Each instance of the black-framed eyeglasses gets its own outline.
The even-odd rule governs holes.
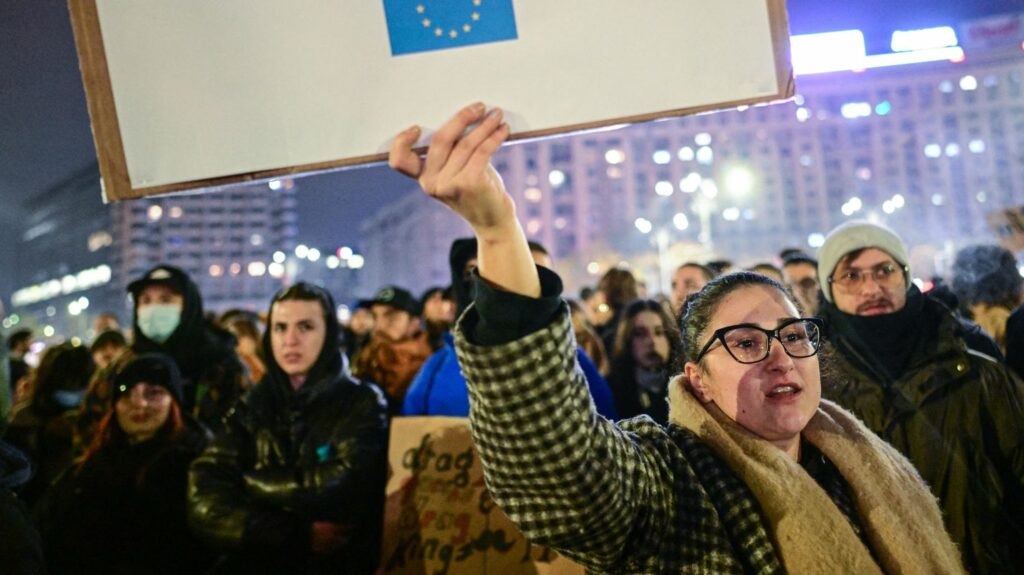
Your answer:
[[[830,284],[837,284],[846,290],[851,291],[860,288],[869,276],[881,287],[895,287],[907,272],[908,268],[892,262],[886,262],[865,270],[850,268],[835,276],[827,278]]]
[[[696,358],[695,362],[699,362],[711,349],[715,343],[719,342],[737,362],[745,364],[759,363],[770,355],[772,338],[777,339],[788,356],[795,358],[806,358],[814,355],[819,351],[824,321],[818,318],[810,318],[795,318],[784,321],[775,330],[767,330],[753,324],[741,324],[724,327],[715,331]]]

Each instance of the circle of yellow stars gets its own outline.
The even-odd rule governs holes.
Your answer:
[[[416,12],[423,17],[421,22],[424,28],[428,29],[433,28],[434,35],[438,37],[447,36],[452,39],[458,38],[460,31],[465,34],[472,32],[473,23],[480,21],[480,14],[475,10],[470,13],[470,20],[463,23],[461,27],[457,27],[446,30],[440,26],[436,26],[427,14],[427,10],[425,4],[418,4],[415,8]],[[476,8],[482,6],[483,0],[471,0],[473,7]]]

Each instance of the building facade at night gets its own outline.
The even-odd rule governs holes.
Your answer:
[[[449,248],[454,239],[472,235],[468,225],[443,205],[429,198],[417,188],[404,198],[381,210],[361,225],[361,238],[366,264],[359,281],[359,294],[369,297],[383,285],[396,285],[409,290],[417,297],[426,289],[433,286],[446,286],[451,282],[448,258]]]
[[[297,229],[295,186],[287,180],[241,186],[208,194],[148,198],[108,205],[100,203],[99,174],[95,165],[41,195],[27,206],[34,219],[26,224],[19,255],[20,288],[13,293],[11,314],[3,327],[16,330],[19,323],[37,328],[38,336],[54,334],[92,338],[91,318],[102,312],[116,312],[124,326],[130,324],[131,310],[124,286],[153,266],[162,263],[179,266],[198,283],[207,310],[220,312],[232,307],[263,311],[273,294],[289,277],[285,264],[274,262],[274,252],[294,248]]]
[[[653,289],[663,282],[666,269],[690,259],[728,258],[743,266],[774,259],[783,247],[800,247],[813,253],[829,230],[849,218],[872,218],[895,227],[911,246],[915,272],[923,277],[943,272],[957,249],[967,244],[996,241],[985,219],[991,211],[1024,205],[1024,14],[965,23],[957,29],[961,46],[942,48],[954,56],[937,61],[891,65],[929,51],[871,56],[868,69],[798,75],[796,97],[786,102],[652,122],[615,129],[508,145],[494,158],[529,236],[549,246],[569,287],[592,282],[609,266],[627,258]],[[446,236],[449,219],[425,222],[421,207],[387,208],[379,218],[383,230],[373,243],[381,253],[414,245],[429,245]],[[414,259],[428,277],[437,265]]]
[[[198,284],[207,310],[222,311],[230,307],[263,310],[272,296],[282,285],[283,270],[273,265],[273,252],[294,247],[297,230],[295,187],[290,179],[236,187],[211,193],[136,200],[114,204],[112,214],[112,233],[116,239],[111,258],[115,284],[124,286],[158,263],[174,265],[186,271]]]
[[[32,329],[35,337],[48,337],[56,333],[85,334],[89,324],[88,315],[97,310],[116,310],[123,307],[123,290],[118,291],[112,284],[110,217],[110,209],[100,202],[99,168],[93,163],[30,199],[25,205],[29,218],[21,228],[14,275],[16,287],[2,325],[7,331],[26,327]]]

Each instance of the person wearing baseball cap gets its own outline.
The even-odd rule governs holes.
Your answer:
[[[849,221],[832,230],[818,252],[818,274],[824,301],[819,313],[829,325],[827,351],[837,375],[822,395],[853,411],[872,430],[910,458],[940,501],[948,530],[960,548],[969,573],[999,572],[1024,562],[1024,548],[1016,543],[1024,538],[1024,385],[991,355],[999,352],[992,341],[962,320],[938,300],[922,293],[913,283],[906,246],[890,227],[867,221]]]
[[[422,311],[418,301],[407,289],[390,285],[379,289],[369,303],[374,319],[374,329],[369,341],[356,356],[353,363],[353,376],[378,384],[387,396],[389,415],[398,415],[407,390],[416,374],[432,352],[426,331],[422,329],[421,315]]]
[[[150,353],[138,355],[116,367],[110,379],[112,399],[92,441],[80,460],[53,484],[35,509],[50,573],[200,573],[210,566],[212,555],[192,533],[185,516],[188,467],[206,445],[206,433],[190,422],[181,409],[182,383],[176,362],[166,354]]]
[[[173,358],[182,376],[182,409],[205,426],[216,432],[221,428],[223,416],[249,385],[245,370],[236,353],[234,336],[205,320],[202,299],[197,285],[182,269],[161,263],[127,286],[134,302],[132,351],[136,353],[164,353]]]

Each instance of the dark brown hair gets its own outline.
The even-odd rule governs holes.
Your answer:
[[[102,419],[92,440],[74,468],[75,473],[79,473],[91,461],[101,454],[110,449],[124,448],[129,440],[117,420],[115,407],[112,402],[110,408]],[[167,420],[156,435],[166,440],[173,441],[183,434],[185,426],[181,410],[177,402],[172,400]],[[139,469],[135,479],[140,483],[144,478],[148,466],[144,466]]]
[[[754,286],[763,286],[776,289],[787,298],[789,302],[799,309],[798,305],[788,290],[772,278],[754,272],[735,272],[718,277],[710,282],[700,291],[690,296],[687,300],[680,324],[682,344],[682,364],[697,357],[707,337],[706,332],[719,305],[724,298],[737,289]]]
[[[637,282],[634,275],[628,270],[620,268],[613,268],[608,270],[600,280],[598,284],[597,289],[605,294],[606,300],[609,306],[616,310],[622,309],[629,302],[635,300],[638,296]]]
[[[658,315],[661,319],[669,345],[670,353],[666,365],[671,371],[675,371],[681,365],[677,361],[679,356],[677,343],[679,339],[679,334],[671,315],[662,304],[655,300],[649,299],[640,299],[632,302],[626,307],[618,326],[615,339],[613,358],[613,370],[617,366],[628,365],[635,365],[635,360],[632,356],[632,346],[634,335],[633,320],[642,312],[649,311]]]

